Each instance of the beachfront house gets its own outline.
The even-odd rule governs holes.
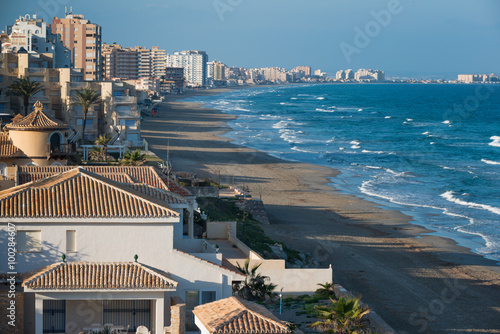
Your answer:
[[[199,331],[194,323],[193,308],[200,304],[231,296],[233,281],[241,281],[244,277],[232,270],[221,266],[222,256],[210,245],[201,240],[187,246],[182,251],[175,248],[174,243],[183,244],[183,235],[174,231],[181,226],[179,213],[170,207],[165,200],[152,190],[148,195],[140,189],[77,167],[64,172],[11,188],[0,192],[0,221],[2,225],[0,252],[8,254],[8,232],[10,227],[15,226],[17,247],[15,266],[16,278],[24,287],[16,293],[22,297],[24,303],[21,330],[28,333],[78,333],[94,324],[102,326],[107,323],[128,328],[131,332],[141,325],[148,327],[153,333],[162,333],[166,330],[174,334],[185,331]],[[5,261],[0,266],[1,273],[12,272]],[[3,275],[3,284],[8,283]]]

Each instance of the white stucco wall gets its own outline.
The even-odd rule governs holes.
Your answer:
[[[61,254],[66,254],[66,261],[124,262],[132,262],[136,253],[139,257],[139,262],[161,269],[165,268],[166,258],[164,254],[169,254],[173,246],[173,223],[129,223],[118,226],[116,221],[107,223],[65,223],[57,224],[23,223],[15,222],[17,231],[28,230],[41,230],[42,252],[18,252],[16,260],[16,271],[21,273],[42,267],[46,265],[61,261]],[[66,252],[66,230],[76,230],[76,252]],[[7,238],[6,225],[3,221],[0,236],[0,250],[1,254],[7,254]],[[0,270],[7,272],[7,261],[0,262]]]
[[[277,285],[275,291],[279,291],[283,287],[283,292],[296,294],[311,293],[320,287],[316,284],[323,284],[327,282],[332,282],[332,267],[324,269],[259,269],[259,273],[265,276],[269,276],[272,283]]]

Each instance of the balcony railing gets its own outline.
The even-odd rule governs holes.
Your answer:
[[[114,104],[121,103],[136,103],[136,97],[132,96],[119,96],[115,97],[112,97],[111,102],[112,103],[116,103]]]
[[[64,144],[53,144],[49,143],[48,145],[49,153],[48,158],[61,157],[66,156],[68,155],[76,152],[76,145],[73,141],[72,143]]]
[[[34,96],[29,99],[30,104],[31,103],[34,103],[38,101],[42,102],[43,103],[49,103],[51,102],[50,97],[46,96]]]

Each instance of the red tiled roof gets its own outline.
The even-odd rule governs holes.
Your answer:
[[[173,289],[177,286],[177,282],[171,279],[169,274],[139,263],[129,262],[102,263],[84,262],[70,262],[66,263],[62,262],[47,266],[38,270],[33,274],[29,275],[24,279],[23,286],[30,289],[37,290],[95,290],[104,289],[108,290],[129,289],[139,289],[143,290],[160,289]]]
[[[125,185],[142,193],[156,198],[164,201],[169,204],[187,204],[187,201],[183,197],[169,191],[153,187],[143,183],[134,183],[132,184],[125,184]]]
[[[103,177],[80,168],[75,168],[67,172],[5,190],[0,192],[0,217],[18,218],[41,217],[59,218],[63,217],[102,218],[124,217],[133,218],[140,218],[147,217],[152,218],[179,217],[178,213],[167,206],[165,202],[139,192],[125,185]]]
[[[56,120],[47,115],[43,111],[43,104],[38,100],[35,104],[35,110],[23,118],[19,121],[14,123],[7,124],[4,128],[8,130],[29,130],[33,131],[40,130],[46,130],[69,129],[69,125],[66,124],[58,120]]]
[[[14,146],[9,137],[8,134],[4,133],[0,133],[0,158],[12,158],[16,156],[17,156],[20,151],[18,147]]]
[[[173,180],[169,178],[157,169],[151,166],[84,166],[80,167],[89,171],[103,176],[113,174],[126,174],[136,183],[144,183],[150,186],[172,192],[184,197],[192,196],[192,194]],[[22,184],[36,180],[40,178],[64,172],[70,170],[75,167],[69,166],[19,166],[19,184]]]
[[[210,334],[245,334],[292,333],[288,326],[280,321],[268,310],[263,306],[233,296],[228,298],[223,299],[195,307],[193,312],[206,328]]]

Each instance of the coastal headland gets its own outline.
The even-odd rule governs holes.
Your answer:
[[[163,159],[167,158],[167,147],[175,171],[185,171],[204,176],[220,177],[222,183],[248,187],[254,197],[262,197],[271,224],[262,226],[269,237],[283,242],[292,248],[313,254],[325,266],[332,264],[334,275],[333,280],[359,296],[399,333],[500,333],[500,266],[458,245],[452,240],[428,234],[432,231],[410,223],[412,218],[394,210],[380,207],[368,201],[342,193],[328,184],[328,179],[337,175],[338,171],[326,167],[282,160],[252,149],[233,144],[224,134],[230,130],[226,123],[235,117],[216,110],[204,108],[199,104],[180,101],[196,94],[214,94],[226,91],[226,89],[195,91],[181,96],[173,96],[159,106],[159,117],[143,119],[142,136],[150,143],[150,149]]]

